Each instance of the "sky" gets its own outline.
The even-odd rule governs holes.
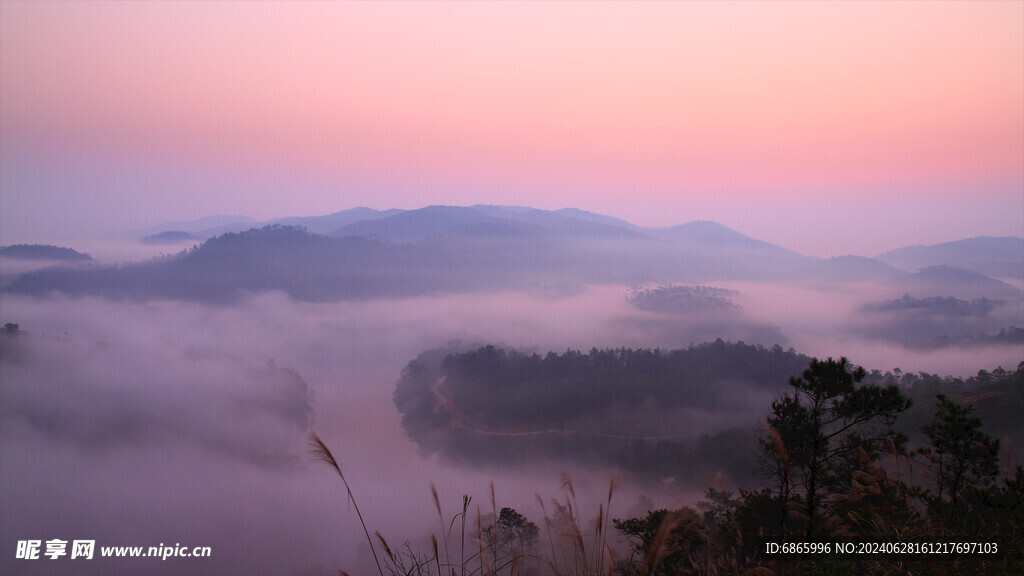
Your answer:
[[[257,219],[324,214],[358,206],[411,209],[434,204],[502,204],[554,209],[570,206],[623,218],[644,227],[712,219],[756,238],[813,256],[874,255],[892,248],[980,236],[1024,236],[1024,2],[484,2],[476,3],[386,2],[0,2],[0,242],[59,242],[218,214],[243,214]]]

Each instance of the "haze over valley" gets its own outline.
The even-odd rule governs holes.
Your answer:
[[[50,575],[281,576],[567,576],[1012,574],[1024,561],[1024,361],[1024,2],[620,2],[140,2],[0,0],[0,574]],[[865,542],[916,545],[908,554],[804,554],[806,547]],[[971,542],[972,550],[921,551],[926,543]]]
[[[526,208],[433,206],[415,210],[349,210],[321,217],[227,224],[196,230],[211,220],[166,225],[190,236],[176,238],[178,252],[136,261],[97,261],[70,247],[7,245],[0,254],[3,284],[0,318],[9,325],[2,338],[5,530],[54,530],[43,509],[60,501],[62,529],[113,541],[189,539],[213,545],[223,555],[202,569],[212,573],[314,573],[327,565],[368,568],[368,548],[333,481],[311,462],[304,447],[311,430],[329,441],[374,528],[400,538],[426,538],[431,514],[428,486],[432,482],[451,505],[465,492],[484,498],[493,479],[500,501],[537,518],[533,494],[558,495],[560,472],[570,470],[581,492],[598,489],[617,469],[626,486],[619,515],[643,501],[671,507],[694,502],[707,485],[731,489],[756,485],[754,453],[768,403],[815,357],[846,355],[868,369],[970,379],[981,369],[1015,368],[1024,344],[1024,308],[1020,288],[1024,246],[1022,238],[975,238],[932,247],[898,248],[877,257],[808,257],[707,221],[654,230],[578,209],[547,211]],[[625,376],[576,373],[582,389],[540,394],[520,382],[517,399],[486,396],[497,376],[467,375],[443,385],[444,403],[437,405],[435,382],[446,357],[478,351],[522,362],[573,353],[585,360],[602,350],[678,364],[647,384]],[[104,566],[173,573],[182,567],[117,562]],[[603,400],[588,390],[603,378],[622,389]],[[122,242],[143,244],[168,231],[159,227]],[[61,469],[75,470],[76,490],[59,486]],[[91,519],[102,513],[115,518],[100,530]],[[140,529],[154,513],[162,518],[160,528]],[[493,415],[471,415],[489,404]],[[413,378],[414,364],[428,371]]]

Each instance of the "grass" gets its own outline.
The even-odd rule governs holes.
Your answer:
[[[334,469],[341,479],[346,489],[348,501],[352,504],[355,510],[373,554],[379,573],[384,576],[384,573],[379,560],[367,527],[353,495],[350,487],[342,472],[341,467],[329,449],[319,437],[315,433],[311,433],[310,439],[311,453],[318,459],[322,461]]]
[[[416,552],[407,541],[401,548],[393,547],[379,531],[370,532],[362,515],[340,465],[324,442],[315,434],[311,434],[309,442],[312,455],[335,470],[345,486],[348,501],[353,507],[369,544],[379,576],[524,576],[537,573],[537,568],[546,568],[553,576],[593,576],[612,575],[614,568],[614,555],[609,545],[610,511],[613,496],[621,486],[617,473],[612,475],[606,501],[600,504],[596,516],[587,530],[581,519],[571,474],[563,472],[561,479],[564,501],[552,498],[553,515],[549,516],[542,497],[535,495],[544,515],[545,531],[550,552],[541,552],[521,541],[518,547],[507,541],[484,536],[495,527],[498,515],[493,481],[490,485],[491,517],[485,517],[477,505],[473,532],[466,532],[472,497],[463,494],[460,510],[449,518],[445,515],[436,486],[431,482],[430,491],[439,520],[440,536],[432,533],[430,552]],[[467,535],[471,545],[475,542],[476,551],[466,556]],[[458,559],[452,556],[450,548],[458,544]]]

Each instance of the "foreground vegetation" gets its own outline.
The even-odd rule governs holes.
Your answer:
[[[612,518],[611,505],[619,480],[612,478],[606,499],[592,520],[582,520],[571,477],[562,476],[563,499],[550,500],[551,515],[540,497],[543,531],[516,510],[497,507],[492,488],[489,514],[472,513],[472,498],[464,495],[460,512],[445,516],[437,492],[433,492],[441,529],[428,552],[392,547],[384,536],[363,526],[381,574],[507,575],[552,574],[558,575],[795,574],[1020,574],[1024,561],[1024,468],[1015,465],[1001,439],[989,435],[973,403],[994,400],[1004,407],[1020,407],[1024,392],[1024,361],[1014,370],[981,371],[968,388],[953,380],[910,376],[910,389],[891,374],[869,373],[844,359],[811,359],[801,375],[790,378],[788,388],[772,400],[754,453],[757,482],[753,488],[731,491],[708,489],[703,500],[691,508],[653,510],[638,518]],[[315,453],[341,474],[340,467],[320,438],[313,437]],[[908,434],[900,419],[925,410],[929,418]],[[925,391],[932,394],[925,407],[913,404]],[[615,545],[624,537],[627,548]]]

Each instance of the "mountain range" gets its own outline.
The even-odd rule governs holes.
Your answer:
[[[240,217],[214,217],[191,222],[174,222],[145,231],[149,238],[206,238],[203,242],[172,256],[115,266],[55,267],[22,274],[5,286],[5,291],[36,294],[59,292],[134,299],[165,298],[205,301],[229,301],[244,293],[279,290],[304,300],[333,300],[593,284],[703,283],[732,280],[806,283],[825,286],[871,281],[917,297],[949,296],[961,298],[1020,299],[1020,289],[993,277],[1024,280],[1024,238],[975,238],[926,247],[906,247],[871,258],[849,256],[829,259],[811,258],[753,238],[714,222],[697,221],[666,228],[641,228],[623,220],[570,208],[550,212],[529,207],[481,206],[430,206],[416,210],[376,210],[360,207],[323,216],[256,222]]]

